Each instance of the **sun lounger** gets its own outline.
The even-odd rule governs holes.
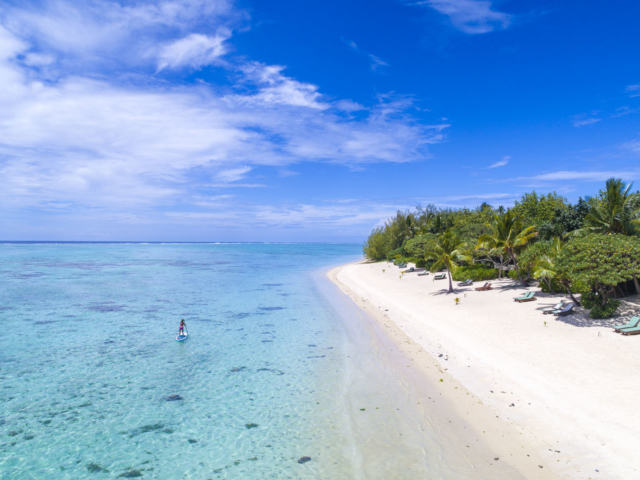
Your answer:
[[[518,297],[514,297],[514,301],[519,302],[524,302],[531,301],[535,300],[535,292],[528,292],[523,295]]]
[[[492,290],[491,283],[486,282],[484,286],[476,288],[475,290],[477,291],[481,291]]]
[[[562,316],[567,315],[573,313],[574,304],[572,303],[568,303],[570,304],[565,305],[562,309],[552,312],[553,315],[558,316]]]
[[[541,310],[545,315],[553,312],[562,309],[564,305],[563,302],[561,302],[555,305],[556,306],[544,308]]]
[[[442,273],[443,274],[439,274],[435,276],[434,277],[435,280],[439,280],[446,279],[446,274]]]
[[[624,335],[631,335],[640,334],[640,326],[635,326],[637,327],[621,330],[619,331]]]
[[[632,329],[640,325],[640,317],[635,317],[634,315],[627,324],[615,326],[613,328],[617,331]]]
[[[403,272],[401,273],[410,273],[415,271],[415,269],[416,268],[412,267],[410,268],[407,270],[406,270]]]
[[[406,263],[403,263],[396,265],[400,268],[406,268],[407,266],[407,264]]]
[[[467,279],[466,281],[459,283],[458,284],[459,287],[469,286],[473,284],[473,281],[471,279]]]
[[[422,272],[418,273],[418,276],[423,276],[431,274],[429,270],[425,270]]]

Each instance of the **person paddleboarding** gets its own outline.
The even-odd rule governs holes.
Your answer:
[[[178,336],[176,338],[177,341],[183,341],[187,339],[188,334],[186,330],[186,323],[184,319],[182,319],[180,323]]]

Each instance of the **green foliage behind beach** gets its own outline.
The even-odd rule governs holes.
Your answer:
[[[363,246],[364,256],[373,261],[402,259],[422,267],[441,243],[444,235],[463,249],[457,253],[457,265],[452,265],[454,280],[489,280],[503,275],[522,283],[538,280],[542,290],[551,293],[566,292],[579,305],[574,293],[582,293],[585,305],[593,318],[605,318],[614,315],[618,305],[617,298],[640,291],[640,191],[633,192],[632,185],[612,177],[595,197],[580,198],[574,205],[555,192],[540,196],[536,191],[526,193],[509,209],[484,203],[473,209],[438,208],[434,205],[419,206],[413,211],[399,211],[381,227],[375,228]]]

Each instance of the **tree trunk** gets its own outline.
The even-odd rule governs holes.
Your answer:
[[[451,276],[451,272],[449,268],[447,266],[447,270],[449,282],[449,293],[453,293],[452,280]]]
[[[523,286],[526,286],[526,284],[522,278],[522,277],[519,270],[515,256],[515,255],[513,252],[509,251],[510,256],[514,263],[514,265],[516,269],[518,277]]]
[[[566,282],[561,282],[565,287],[571,299],[574,303],[575,305],[580,306],[581,306],[580,302],[574,297],[568,284],[568,282],[564,281]]]
[[[635,273],[633,274],[633,278],[637,294],[640,295],[640,284],[637,277]]]
[[[556,294],[556,293],[553,288],[551,283],[551,279],[545,277],[545,279],[552,294]]]
[[[503,260],[503,256],[500,256],[500,267],[498,280],[502,278],[503,266],[504,262]]]

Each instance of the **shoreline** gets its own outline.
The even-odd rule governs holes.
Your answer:
[[[456,413],[470,422],[488,446],[499,453],[500,461],[508,461],[527,478],[605,479],[632,478],[638,475],[638,463],[632,454],[633,440],[640,431],[640,422],[634,414],[635,387],[632,383],[640,367],[640,349],[634,348],[633,337],[620,337],[604,325],[586,321],[581,313],[560,322],[537,311],[560,298],[538,293],[539,301],[520,304],[510,298],[533,288],[497,289],[487,292],[475,292],[474,288],[457,289],[456,295],[445,295],[447,285],[408,273],[400,280],[397,267],[382,263],[356,262],[333,269],[327,276],[360,308],[379,323],[389,338],[410,357],[427,382],[439,382],[438,375],[445,374],[443,386],[456,385],[442,393]],[[527,450],[524,458],[510,447],[517,443],[519,451]],[[510,281],[493,281],[494,286],[507,285]],[[455,305],[452,299],[460,296],[461,305]],[[533,453],[541,460],[532,462]],[[615,359],[610,358],[621,348]]]
[[[370,336],[380,363],[376,368],[385,368],[388,374],[396,376],[398,384],[407,389],[395,400],[413,404],[404,413],[416,427],[415,431],[428,430],[436,433],[430,440],[437,442],[438,446],[430,445],[430,449],[441,448],[440,458],[427,460],[441,462],[440,468],[446,468],[444,463],[459,469],[440,478],[514,479],[519,478],[560,479],[547,465],[546,461],[526,439],[510,425],[495,416],[495,412],[486,405],[440,365],[434,357],[409,337],[388,317],[371,303],[354,292],[338,278],[339,273],[347,266],[360,264],[356,262],[350,264],[333,268],[325,275],[343,295],[372,325],[357,326],[369,330],[365,334]],[[396,478],[416,478],[414,475]]]

